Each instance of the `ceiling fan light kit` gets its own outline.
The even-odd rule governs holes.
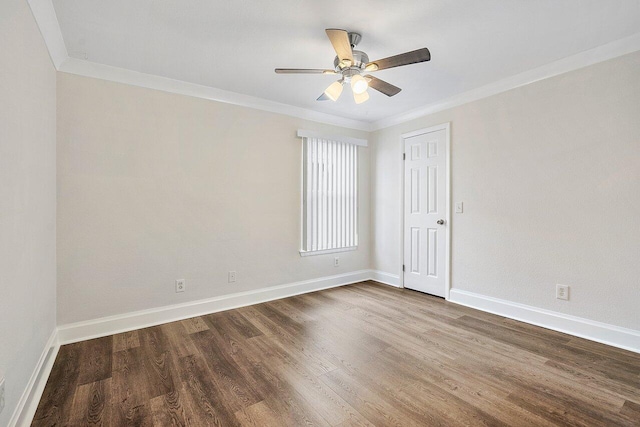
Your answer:
[[[369,99],[368,88],[370,87],[390,97],[399,93],[402,89],[369,75],[363,76],[363,72],[373,72],[390,68],[428,61],[430,60],[430,51],[425,48],[370,62],[367,53],[354,49],[362,38],[360,34],[339,29],[325,29],[326,33],[337,55],[334,60],[334,70],[326,69],[302,69],[276,68],[275,72],[279,74],[341,74],[341,79],[331,84],[317,100],[319,101],[328,100],[337,101],[343,90],[344,83],[350,83],[355,102],[361,104]]]
[[[343,90],[343,81],[341,80],[339,81],[333,82],[324,92],[324,93],[330,100],[335,101],[339,98]]]
[[[355,74],[351,79],[351,87],[354,94],[360,94],[365,93],[368,87],[368,82],[359,74]]]
[[[368,100],[369,99],[369,95],[365,90],[364,92],[357,94],[359,93],[354,93],[354,99],[356,104],[360,104]]]

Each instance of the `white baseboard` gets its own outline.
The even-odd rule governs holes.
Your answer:
[[[399,288],[402,288],[399,275],[396,275],[376,270],[371,270],[371,280],[381,283]]]
[[[9,422],[8,427],[29,426],[35,413],[59,349],[61,345],[114,334],[221,311],[364,281],[371,280],[400,288],[400,276],[375,270],[361,270],[354,272],[228,295],[176,305],[162,307],[59,326],[51,335],[25,390]],[[449,301],[466,306],[616,347],[640,353],[640,331],[633,330],[495,298],[456,289],[451,289]]]
[[[29,426],[34,416],[41,397],[58,352],[59,348],[57,328],[52,333],[45,346],[36,366],[7,426],[10,427],[16,427]]]
[[[232,294],[180,304],[150,309],[58,326],[58,339],[61,344],[67,344],[147,327],[231,309],[260,303],[306,293],[368,280],[371,278],[371,270],[362,270],[353,272],[250,291]]]
[[[612,346],[638,353],[640,353],[640,331],[625,328],[557,312],[499,299],[457,289],[451,289],[449,301],[516,320]]]

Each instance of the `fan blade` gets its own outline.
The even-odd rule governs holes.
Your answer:
[[[323,101],[330,100],[330,98],[323,92],[317,99],[317,101]]]
[[[323,69],[304,69],[282,68],[275,68],[275,72],[279,74],[336,74],[335,70]]]
[[[370,61],[366,66],[366,71],[373,71],[386,69],[401,66],[428,61],[431,59],[429,50],[427,48],[424,48],[409,52],[374,61]]]
[[[370,75],[365,75],[364,77],[368,82],[368,86],[390,97],[395,95],[399,93],[402,89],[395,86],[387,82],[377,78]]]
[[[331,42],[335,51],[336,51],[338,58],[342,61],[349,60],[349,65],[353,64],[353,57],[352,50],[347,31],[339,29],[326,29],[325,31]]]

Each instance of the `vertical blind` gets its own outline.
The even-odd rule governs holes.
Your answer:
[[[358,243],[358,225],[357,164],[358,148],[355,144],[313,137],[303,137],[303,225],[302,252],[310,252],[341,249],[356,247]]]

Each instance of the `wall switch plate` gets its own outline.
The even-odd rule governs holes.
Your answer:
[[[5,379],[3,378],[1,379],[0,380],[0,412],[1,414],[4,409],[5,405]]]
[[[231,283],[236,282],[236,272],[234,271],[229,271],[228,276],[228,283]]]
[[[463,202],[458,202],[456,203],[455,204],[455,213],[463,213]]]
[[[334,257],[334,267],[338,267],[340,265],[340,261],[339,257]]]
[[[176,293],[184,292],[186,288],[186,283],[185,279],[179,279],[175,281],[176,289]]]
[[[565,300],[569,300],[569,287],[570,286],[566,285],[557,284],[556,287],[556,298],[559,299]]]

